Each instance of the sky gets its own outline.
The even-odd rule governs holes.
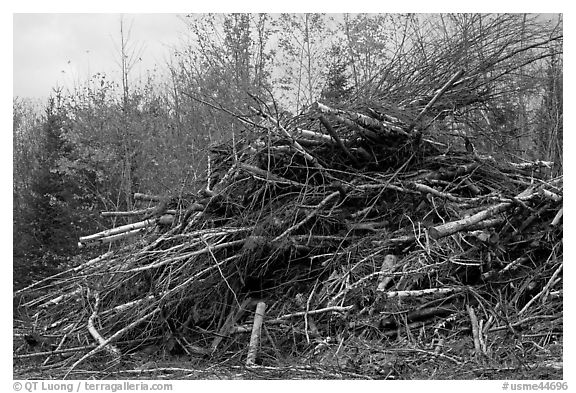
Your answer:
[[[184,29],[184,24],[177,14],[20,14],[13,15],[13,96],[42,99],[48,97],[55,86],[71,88],[80,81],[84,81],[97,72],[103,72],[113,77],[118,77],[120,73],[118,62],[120,58],[120,19],[124,20],[125,32],[130,31],[129,42],[141,59],[134,68],[133,73],[144,75],[156,65],[163,67],[169,57],[170,48],[178,43]]]
[[[182,14],[143,13],[139,14],[92,13],[14,13],[13,18],[13,96],[46,99],[56,86],[70,88],[88,79],[97,72],[103,72],[119,81],[120,71],[119,65],[120,19],[123,18],[126,27],[130,27],[130,38],[141,59],[135,66],[132,76],[144,75],[156,65],[164,67],[169,56],[170,48],[180,42],[184,29],[184,24],[181,20]]]

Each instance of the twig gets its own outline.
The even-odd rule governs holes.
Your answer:
[[[139,299],[126,303],[117,306],[102,313],[102,315],[106,315],[110,313],[117,312],[115,313],[123,312],[131,308],[141,304],[147,301],[151,301],[155,299],[156,299],[156,295],[149,295],[149,296]],[[165,292],[164,292],[159,295],[161,295],[165,294]]]
[[[486,331],[490,332],[493,332],[510,329],[511,328],[517,327],[532,321],[542,319],[550,320],[555,319],[561,318],[561,316],[557,315],[535,315],[537,316],[528,317],[519,321],[512,323],[507,323],[507,324],[503,326],[498,326],[492,327]]]
[[[157,209],[155,207],[151,207],[151,208],[129,211],[104,211],[99,214],[103,217],[127,217],[141,215],[153,212]],[[167,215],[168,214],[175,214],[178,212],[175,210],[166,210]]]
[[[542,196],[555,202],[558,202],[562,201],[563,197],[560,195],[554,193],[545,189],[542,189],[541,188],[540,193]]]
[[[429,231],[430,237],[436,240],[456,233],[481,222],[482,221],[511,207],[512,203],[502,203],[490,207],[485,210],[466,218],[450,222],[430,228]]]
[[[313,288],[312,289],[306,303],[306,312],[304,316],[305,326],[305,333],[308,345],[310,342],[308,331],[309,320],[310,318],[310,323],[313,329],[316,328],[315,324],[312,319],[309,315],[310,304],[312,299],[315,292],[318,281],[316,281]]]
[[[334,130],[326,118],[322,115],[320,115],[319,118],[320,121],[324,126],[328,132],[336,142],[340,149],[345,153],[347,157],[351,159],[355,166],[359,166],[359,163],[355,157],[353,156],[349,150],[344,144],[338,135]]]
[[[549,161],[545,161],[537,160],[533,162],[518,163],[510,162],[507,163],[510,165],[518,169],[528,169],[542,167],[550,169],[554,166],[554,162]]]
[[[218,332],[213,341],[211,347],[211,352],[214,353],[222,340],[229,335],[234,325],[245,313],[250,305],[254,303],[253,298],[246,298],[242,303],[236,310],[233,306],[226,320]]]
[[[152,311],[137,319],[105,340],[99,345],[81,358],[75,362],[65,375],[63,379],[64,379],[82,362],[94,354],[98,352],[110,343],[115,341],[125,333],[141,323],[146,320],[154,316],[161,311],[161,308],[157,308]]]
[[[461,291],[464,289],[460,287],[455,287],[451,288],[434,288],[418,290],[393,291],[383,293],[385,297],[390,298],[398,297],[399,298],[414,297],[418,297],[428,295],[449,294],[455,292]]]
[[[445,92],[464,74],[464,70],[461,69],[451,77],[449,81],[441,88],[416,117],[411,124],[408,131],[409,132],[413,130],[417,123],[428,111]]]
[[[443,358],[451,361],[457,364],[462,364],[462,361],[454,357],[446,355],[445,354],[432,352],[425,350],[414,348],[401,349],[397,349],[393,348],[394,349],[388,349],[385,351],[400,352],[415,352],[422,353],[437,357]]]
[[[92,336],[100,345],[104,345],[103,348],[113,356],[117,358],[122,354],[119,349],[110,343],[106,343],[106,341],[97,330],[94,325],[94,320],[98,317],[98,313],[100,304],[100,297],[98,292],[95,292],[94,295],[95,299],[95,303],[93,312],[89,318],[87,326],[89,331]]]
[[[217,269],[221,266],[237,258],[237,255],[233,255],[228,257],[214,265],[210,266],[191,276],[186,280],[168,291],[167,291],[162,294],[162,298],[171,295],[184,288],[188,285],[201,277],[205,274],[213,270]]]
[[[307,187],[304,184],[290,180],[274,174],[270,172],[254,166],[244,163],[239,163],[238,167],[257,176],[263,177],[266,181],[269,181],[282,184],[286,184],[294,186],[301,188]]]
[[[96,239],[89,242],[79,242],[78,245],[79,248],[96,246],[99,245],[113,242],[118,240],[125,239],[135,236],[139,234],[145,230],[145,228],[141,228],[128,231],[110,236],[101,237]],[[156,222],[155,220],[145,220],[150,223]]]
[[[125,373],[134,374],[150,373],[157,374],[173,372],[189,372],[195,375],[197,375],[200,371],[196,369],[192,369],[176,367],[156,367],[154,368],[143,368],[128,370],[120,370],[110,373],[113,374],[121,374]]]
[[[315,167],[319,169],[324,169],[317,159],[308,153],[288,131],[281,125],[279,121],[263,111],[252,108],[255,112],[269,121],[274,124],[275,127],[286,137],[287,137],[291,144],[294,148],[305,160],[309,162]]]
[[[82,288],[78,288],[73,291],[68,293],[63,294],[44,303],[39,306],[41,308],[45,308],[49,306],[55,305],[61,302],[61,301],[77,295],[81,294],[83,290]],[[25,306],[29,306],[27,303]]]
[[[155,263],[148,265],[128,270],[125,272],[137,272],[157,268],[175,262],[191,258],[195,256],[214,251],[238,245],[244,244],[245,239],[241,239],[215,245],[182,255],[176,257],[165,259]]]
[[[563,263],[562,262],[558,268],[555,271],[552,276],[542,290],[529,301],[526,304],[518,313],[519,316],[525,313],[531,305],[537,301],[541,296],[543,304],[546,300],[547,294],[552,286],[558,282],[557,279],[559,275],[563,269]]]
[[[64,334],[64,336],[63,336],[55,350],[46,358],[42,364],[43,366],[47,365],[50,360],[52,357],[54,352],[59,351],[62,347],[68,336],[68,334]]]
[[[289,228],[272,240],[273,243],[278,241],[293,231],[299,228],[306,223],[316,215],[331,199],[340,195],[340,191],[335,191],[322,200],[315,208],[312,212],[308,214],[305,218],[296,224]]]
[[[143,228],[150,226],[155,224],[155,220],[150,219],[139,222],[125,225],[93,234],[88,236],[80,237],[79,240],[80,243],[87,243],[101,238],[119,234]]]
[[[563,207],[559,209],[559,210],[550,224],[550,226],[557,226],[561,219],[562,219],[563,215]]]
[[[313,141],[323,143],[327,143],[332,145],[336,143],[335,139],[331,135],[327,135],[319,132],[316,132],[296,127],[293,133],[295,138],[301,137],[309,141]],[[343,142],[347,142],[347,139],[338,138]]]
[[[415,189],[425,194],[429,193],[436,196],[455,202],[464,202],[465,200],[464,198],[456,197],[453,195],[449,193],[445,192],[441,192],[433,188],[426,185],[419,183],[415,182],[411,184]]]
[[[478,320],[473,308],[469,305],[466,305],[467,310],[470,318],[471,324],[474,343],[476,355],[477,353],[478,355],[482,353],[482,348],[480,343],[479,330]]]
[[[207,158],[207,165],[206,186],[205,188],[206,192],[210,194],[212,191],[210,185],[210,181],[212,177],[212,167],[211,162],[212,164],[212,159],[210,155],[208,155]]]
[[[205,241],[204,237],[201,237],[202,242],[204,243],[210,255],[212,260],[214,261],[214,265],[218,270],[221,277],[232,294],[233,294],[236,303],[241,309],[241,305],[238,300],[237,294],[229,283],[225,275],[222,271],[219,264],[217,259],[213,252],[213,248],[215,249],[215,247],[212,247]]]
[[[147,194],[141,193],[134,193],[134,198],[135,200],[148,201],[155,201],[153,202],[161,201],[162,199],[162,197],[154,195]]]
[[[378,120],[360,113],[349,111],[344,111],[339,109],[335,109],[319,102],[315,102],[312,107],[323,113],[335,115],[340,121],[345,120],[351,121],[346,118],[350,118],[360,126],[374,128],[382,132],[387,132],[392,131],[406,136],[406,132],[400,127],[382,119],[378,119]]]
[[[352,310],[354,306],[350,305],[351,306],[333,306],[315,310],[298,312],[284,315],[274,319],[265,321],[268,324],[279,324],[285,322],[285,320],[298,317],[301,317],[305,315],[312,315],[324,313],[329,312],[333,312],[344,313]]]
[[[26,287],[21,289],[14,292],[14,295],[16,295],[29,290],[47,281],[53,280],[56,278],[69,273],[74,273],[79,271],[87,267],[102,261],[115,254],[111,251],[90,260],[80,265],[75,267],[45,278],[38,281]]]
[[[327,107],[327,106],[318,102],[312,105],[322,112],[332,114],[339,122],[344,124],[352,129],[357,131],[365,139],[374,141],[379,139],[378,133],[366,128],[362,124],[367,124],[361,120],[359,122],[355,122],[345,117],[350,115],[343,111]],[[383,130],[382,125],[375,120],[365,116],[369,122],[375,122],[379,124],[374,124],[378,129]],[[370,156],[368,156],[366,160],[370,160]],[[356,117],[357,121],[360,117]]]
[[[395,255],[388,254],[390,255],[386,255],[382,264],[381,269],[379,273],[379,283],[376,291],[384,291],[389,283],[393,278],[387,273],[392,273],[397,263],[398,259]]]
[[[215,109],[226,113],[246,124],[254,127],[261,128],[265,128],[250,120],[245,116],[240,115],[229,110],[224,107],[220,104],[216,105],[201,99],[190,93],[184,90],[180,90],[180,94],[181,93],[196,101]]]
[[[43,356],[50,356],[54,355],[61,354],[71,353],[84,351],[88,349],[92,349],[96,347],[95,343],[94,345],[90,345],[71,348],[61,349],[51,351],[37,352],[28,354],[16,355],[13,356],[14,359],[24,359]]]

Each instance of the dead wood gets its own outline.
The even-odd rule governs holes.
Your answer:
[[[544,319],[562,314],[562,229],[563,177],[548,178],[546,172],[553,163],[541,162],[515,164],[485,156],[477,151],[447,151],[433,133],[412,132],[416,123],[455,97],[463,73],[459,72],[436,91],[420,111],[381,102],[360,102],[338,108],[317,102],[308,113],[285,122],[262,109],[255,110],[261,119],[242,117],[247,130],[240,139],[212,146],[206,175],[185,196],[167,192],[168,198],[136,193],[135,201],[156,204],[127,212],[103,212],[118,220],[139,220],[80,238],[80,245],[115,249],[15,293],[30,319],[29,330],[42,329],[62,339],[57,353],[72,353],[66,364],[71,370],[101,350],[124,355],[151,336],[167,353],[210,356],[219,360],[234,350],[251,366],[256,362],[256,348],[263,363],[280,354],[295,353],[317,356],[319,348],[346,348],[360,336],[380,346],[392,339],[417,344],[416,333],[443,341],[413,353],[460,362],[458,358],[441,353],[452,338],[469,335],[477,351],[490,356],[486,342],[502,328],[515,330],[527,317]],[[255,313],[248,311],[256,305],[266,304]],[[38,355],[17,353],[19,358]]]

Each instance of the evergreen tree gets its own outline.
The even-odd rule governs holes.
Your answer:
[[[13,250],[15,254],[21,254],[25,257],[19,262],[24,266],[19,266],[15,263],[15,276],[22,269],[29,275],[31,271],[41,275],[54,269],[75,252],[77,235],[74,224],[75,218],[74,188],[58,170],[59,159],[67,153],[67,144],[63,136],[64,117],[61,111],[61,97],[58,91],[55,97],[51,97],[46,108],[44,121],[41,125],[42,136],[41,147],[37,159],[37,167],[32,173],[28,209],[23,215],[23,221],[27,224],[19,229],[27,232],[29,243],[18,245],[26,249]]]
[[[328,69],[327,77],[325,86],[321,93],[321,99],[329,104],[334,104],[342,102],[348,98],[350,93],[349,82],[349,78],[347,74],[348,62],[345,57],[344,51],[340,45],[334,44],[330,51],[330,63]]]

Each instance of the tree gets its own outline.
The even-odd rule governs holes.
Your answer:
[[[350,93],[349,82],[349,78],[347,74],[348,68],[348,62],[344,54],[345,48],[344,50],[340,44],[334,44],[329,52],[330,62],[328,69],[325,86],[321,93],[321,99],[330,104],[335,104],[340,103],[348,98]]]
[[[279,21],[280,28],[284,32],[279,38],[280,59],[284,59],[279,64],[283,73],[279,80],[281,88],[284,92],[284,97],[292,104],[295,111],[299,113],[306,107],[316,101],[320,94],[324,83],[327,63],[327,53],[330,47],[332,38],[332,31],[329,27],[329,18],[322,14],[282,14]]]
[[[345,13],[344,20],[340,26],[346,36],[347,53],[351,67],[355,89],[357,90],[367,83],[371,81],[386,62],[392,60],[389,56],[389,42],[391,24],[388,21],[395,16],[384,14],[360,14],[353,16]]]
[[[76,253],[77,238],[81,224],[78,220],[77,211],[78,206],[75,200],[75,187],[58,168],[60,159],[69,153],[70,147],[63,136],[64,118],[62,107],[62,96],[59,90],[49,100],[42,119],[34,128],[33,132],[38,139],[34,143],[35,157],[18,157],[18,160],[29,159],[30,179],[25,188],[30,192],[24,196],[20,196],[18,210],[15,211],[14,261],[15,285],[23,285],[35,276],[52,272]],[[25,149],[19,148],[15,153],[22,153]]]
[[[32,192],[40,164],[39,158],[42,150],[43,140],[42,119],[34,105],[30,100],[15,98],[13,102],[13,254],[14,286],[18,287],[27,284],[32,278],[30,273],[34,269],[29,260],[33,256],[37,257],[41,254],[37,251],[40,246],[34,235],[34,215],[32,210],[35,206],[35,198]]]
[[[186,134],[186,138],[193,139],[195,174],[206,168],[206,146],[210,143],[232,137],[244,127],[238,119],[217,108],[223,108],[238,113],[249,113],[248,105],[255,105],[248,93],[265,98],[271,89],[270,70],[273,51],[268,44],[274,28],[271,17],[266,14],[202,14],[185,17],[187,40],[182,49],[174,51],[173,60],[170,66],[171,84],[171,101],[175,111],[174,116],[178,119],[177,126]]]
[[[552,56],[548,59],[547,63],[544,67],[544,81],[541,101],[535,115],[536,120],[535,122],[534,141],[538,152],[538,156],[545,160],[553,161],[556,165],[556,173],[562,173],[563,159],[563,151],[562,147],[563,135],[563,65],[562,58],[557,54],[561,51],[557,48],[551,48]]]
[[[38,159],[41,149],[41,142],[42,138],[41,123],[42,119],[38,113],[39,110],[31,100],[24,99],[17,97],[13,100],[13,214],[15,222],[21,218],[23,213],[27,208],[29,202],[27,199],[30,194],[31,182],[34,172],[38,166]]]
[[[122,82],[122,108],[123,114],[121,118],[121,125],[122,129],[118,132],[123,138],[121,145],[124,151],[122,156],[124,165],[122,184],[121,188],[124,192],[124,196],[126,208],[130,210],[133,203],[132,196],[138,188],[139,180],[135,175],[138,169],[139,162],[138,157],[140,150],[138,132],[131,127],[130,118],[133,114],[134,108],[134,102],[131,98],[130,89],[130,75],[135,65],[141,58],[143,47],[136,44],[131,41],[131,25],[126,31],[123,17],[120,18],[120,42],[119,53],[120,59],[118,62],[121,70]]]

